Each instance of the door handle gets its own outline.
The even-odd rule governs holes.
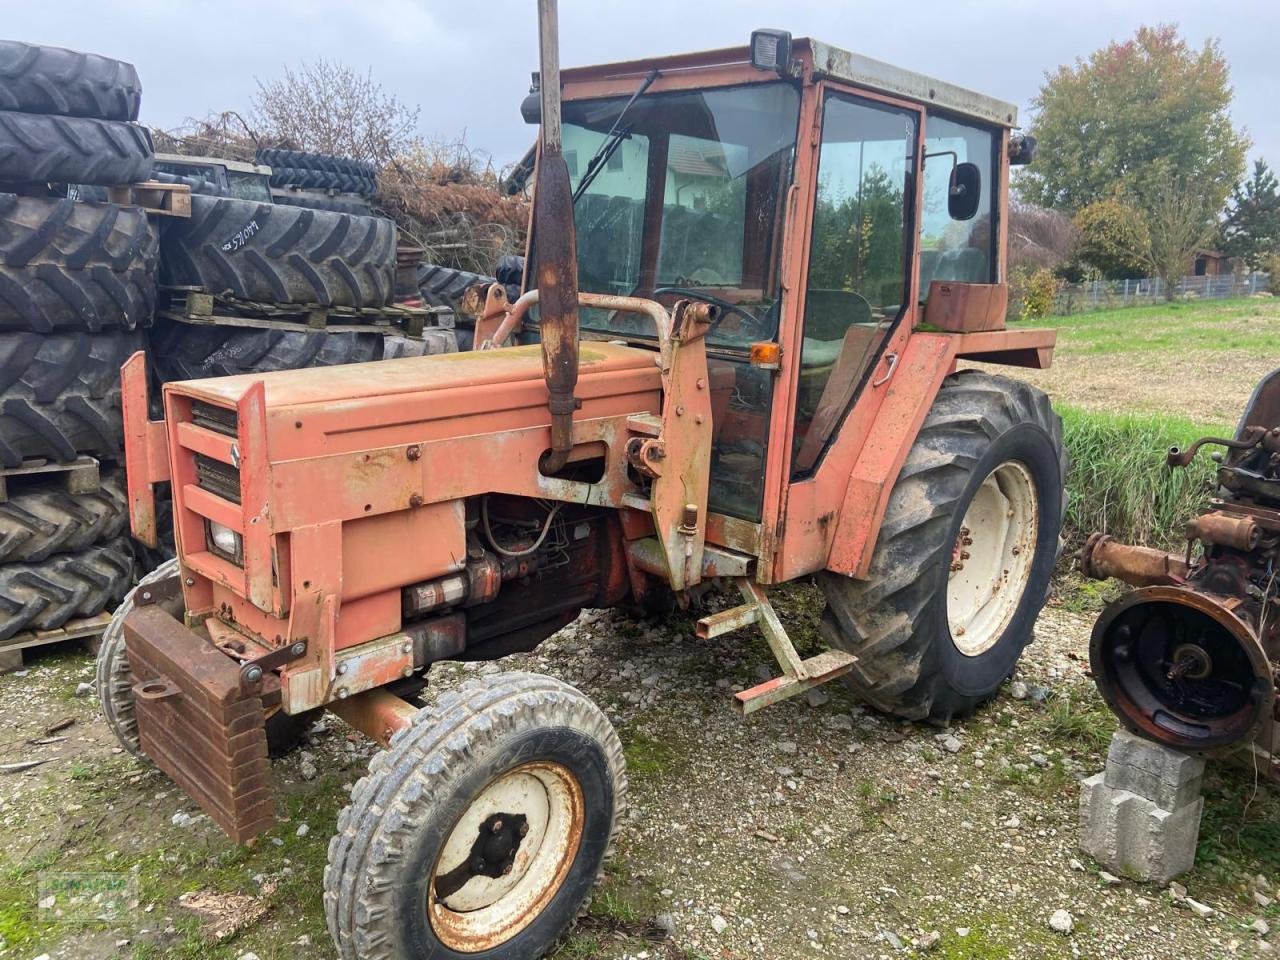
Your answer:
[[[888,364],[887,369],[883,376],[877,379],[872,381],[871,386],[874,388],[882,385],[888,382],[895,372],[899,357],[897,353],[887,353],[886,358]]]

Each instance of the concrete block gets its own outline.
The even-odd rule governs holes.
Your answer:
[[[1125,790],[1154,801],[1158,807],[1172,811],[1187,805],[1200,795],[1205,760],[1155,744],[1122,730],[1113,736],[1109,750],[1105,774],[1106,785],[1114,789]]]
[[[1189,796],[1191,788],[1199,789],[1204,764],[1182,764],[1175,758],[1149,758],[1142,754],[1140,764],[1112,763],[1109,757],[1107,770],[1081,782],[1080,809],[1080,848],[1113,873],[1163,884],[1193,867],[1203,800],[1199,795]],[[1170,810],[1155,799],[1111,784],[1112,780],[1145,785],[1161,797],[1181,800]],[[1127,742],[1116,753],[1123,759],[1134,755]],[[1165,749],[1141,741],[1143,748]],[[1169,782],[1181,778],[1180,785]]]
[[[24,664],[24,657],[22,649],[4,649],[0,651],[0,673],[6,673],[21,670]]]

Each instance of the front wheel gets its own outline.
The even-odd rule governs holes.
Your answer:
[[[470,683],[422,712],[371,764],[369,775],[358,783],[330,846],[325,878],[326,919],[342,960],[436,960],[482,954],[493,960],[534,960],[545,955],[586,907],[625,804],[626,783],[621,745],[605,715],[578,690],[549,677],[509,672]]]
[[[1032,628],[1046,597],[1059,546],[1065,502],[1064,482],[1067,466],[1060,421],[1042,392],[1022,382],[977,371],[962,371],[945,380],[893,488],[866,581],[827,572],[819,576],[828,603],[821,625],[832,646],[855,654],[860,661],[846,678],[860,696],[884,712],[941,723],[968,713],[995,694],[1032,638]]]

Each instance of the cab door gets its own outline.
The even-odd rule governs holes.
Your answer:
[[[830,89],[824,97],[812,211],[808,268],[802,295],[800,333],[796,347],[799,358],[792,427],[790,479],[794,483],[812,476],[844,416],[874,373],[887,374],[879,362],[889,336],[913,305],[912,270],[920,111],[915,108]]]

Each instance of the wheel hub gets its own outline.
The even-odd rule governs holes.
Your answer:
[[[953,643],[964,656],[977,657],[998,643],[1020,603],[1030,576],[1038,531],[1038,502],[1033,480],[1027,467],[1018,461],[1006,461],[990,473],[976,491],[968,506],[952,548],[947,599],[948,620]]]
[[[529,833],[528,819],[522,814],[498,813],[490,816],[481,824],[473,846],[466,860],[447,874],[438,876],[435,883],[435,894],[438,899],[446,900],[464,887],[473,877],[480,876],[496,879],[509,874],[513,867],[523,838]]]
[[[585,805],[581,786],[568,768],[556,763],[540,761],[524,764],[497,777],[472,800],[447,837],[430,877],[427,907],[429,920],[441,942],[455,951],[470,953],[489,949],[508,940],[533,921],[560,889],[577,853],[585,817]]]

